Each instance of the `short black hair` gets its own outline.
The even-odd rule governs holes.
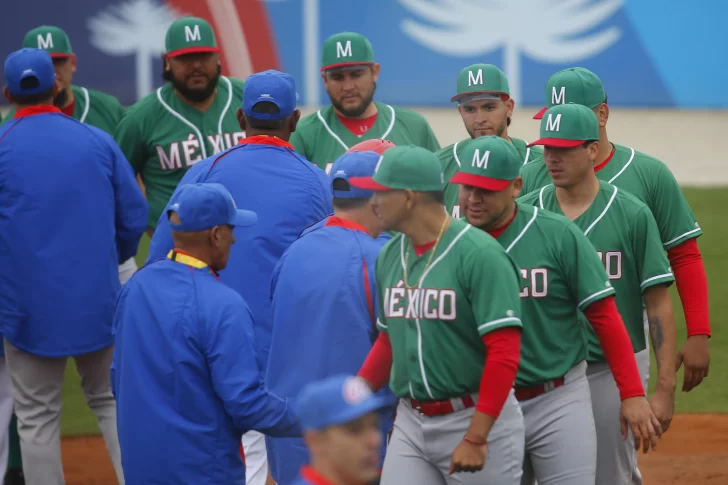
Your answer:
[[[511,124],[511,117],[507,117],[507,126],[508,128]]]
[[[53,98],[53,86],[49,89],[35,94],[10,94],[13,103],[21,105],[36,105],[47,101]],[[40,86],[40,81],[34,76],[32,77],[28,77],[20,81],[20,88],[24,90],[36,88]]]
[[[430,201],[440,204],[444,204],[444,191],[440,190],[441,191],[431,191],[423,192]]]
[[[333,205],[335,209],[344,210],[348,210],[357,209],[366,206],[369,202],[370,198],[341,198],[333,197]],[[342,178],[335,178],[332,183],[334,191],[341,192],[347,192],[351,190],[351,187],[348,181]]]
[[[586,140],[583,144],[582,146],[585,148],[589,147],[592,144],[598,141],[599,140]]]
[[[252,117],[246,116],[247,123],[250,128],[257,130],[265,130],[276,131],[281,129],[287,121],[289,117],[267,120],[254,118]],[[279,107],[274,103],[266,101],[262,101],[255,104],[252,109],[253,113],[268,114],[276,114],[280,113]]]

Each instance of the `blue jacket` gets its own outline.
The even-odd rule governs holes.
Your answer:
[[[145,229],[148,207],[128,162],[112,138],[101,130],[68,117],[47,107],[47,111],[34,115],[17,117],[0,127],[0,331],[11,344],[25,352],[46,357],[70,356],[92,352],[113,345],[111,325],[115,301],[120,288],[118,265],[136,254],[139,241]]]
[[[232,485],[245,483],[245,467],[239,453],[240,439],[247,430],[255,430],[275,436],[299,436],[300,428],[288,402],[264,391],[253,345],[253,319],[243,299],[234,291],[220,282],[215,274],[199,260],[176,254],[176,261],[166,258],[145,265],[122,287],[114,316],[115,345],[112,369],[112,387],[117,403],[118,433],[126,482],[132,484],[161,484]]]
[[[287,250],[274,271],[272,284],[273,318],[273,333],[266,377],[266,389],[280,397],[295,398],[306,384],[337,374],[357,374],[378,335],[375,325],[377,304],[374,267],[378,253],[390,237],[385,234],[376,240],[362,230],[354,228],[351,222],[332,217],[311,227]],[[271,472],[278,485],[290,485],[309,458],[304,442],[297,438],[284,439],[266,437]],[[392,409],[382,414],[383,433],[388,433],[392,424]],[[395,399],[388,387],[380,393]]]
[[[215,182],[223,184],[230,192],[239,208],[255,211],[259,221],[253,226],[234,230],[236,241],[233,245],[227,267],[221,274],[221,280],[239,293],[249,305],[255,321],[255,341],[261,369],[265,370],[270,342],[270,285],[273,269],[283,253],[306,227],[324,218],[332,212],[331,182],[323,171],[289,148],[260,144],[242,144],[200,162],[188,170],[179,185],[202,182]],[[161,215],[150,246],[149,261],[163,256],[173,247],[166,210]]]

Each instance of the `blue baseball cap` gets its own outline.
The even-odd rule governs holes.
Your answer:
[[[297,96],[295,81],[289,74],[274,70],[268,70],[263,72],[252,74],[245,81],[243,92],[243,103],[242,108],[245,115],[249,117],[264,120],[269,120],[285,118],[293,113],[296,108]],[[275,104],[279,109],[279,113],[269,114],[253,112],[253,107],[260,102],[269,102]]]
[[[176,212],[180,219],[180,224],[170,223],[170,227],[175,231],[190,232],[196,232],[222,225],[227,225],[243,227],[252,225],[258,220],[255,212],[237,209],[231,194],[224,186],[218,183],[196,183],[182,186],[172,197],[167,208],[167,215],[171,211]]]
[[[358,188],[349,183],[350,177],[372,177],[381,156],[373,151],[366,151],[362,152],[348,152],[338,158],[332,166],[330,173],[330,177],[332,181],[332,189],[335,198],[368,199],[374,194],[374,191]],[[344,179],[349,185],[349,191],[333,190],[333,182],[338,179]]]
[[[391,398],[375,395],[363,379],[348,375],[336,375],[325,379],[308,384],[300,393],[296,401],[295,410],[303,429],[308,430],[320,430],[332,426],[341,425],[357,419],[367,414],[392,406]]]
[[[4,67],[5,83],[10,93],[16,95],[31,95],[40,93],[49,90],[54,86],[56,78],[52,60],[49,53],[45,49],[27,48],[23,48],[8,55],[5,61]],[[35,78],[37,81],[37,86],[30,88],[21,88],[21,82],[30,78]]]

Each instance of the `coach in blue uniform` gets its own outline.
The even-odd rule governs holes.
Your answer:
[[[9,55],[5,63],[5,94],[16,107],[15,117],[0,128],[0,304],[0,329],[5,338],[6,359],[12,382],[27,483],[50,485],[63,483],[60,444],[61,391],[67,357],[74,356],[88,405],[95,413],[119,477],[121,473],[114,402],[109,379],[113,339],[111,327],[114,305],[120,287],[118,265],[134,256],[145,227],[148,208],[127,161],[112,138],[103,131],[65,116],[52,104],[56,90],[54,68],[48,52],[37,49],[23,49]]]
[[[248,230],[236,234],[238,242],[232,250],[228,267],[221,275],[221,280],[238,292],[250,306],[255,322],[255,344],[261,371],[265,370],[270,344],[271,324],[270,286],[273,269],[283,253],[305,228],[332,213],[330,182],[325,173],[293,150],[288,140],[296,125],[301,113],[296,109],[296,90],[294,81],[289,75],[276,71],[267,71],[247,77],[243,96],[243,106],[237,113],[241,128],[248,136],[235,147],[198,163],[187,172],[180,183],[178,190],[187,184],[201,182],[218,182],[226,187],[240,206],[258,213],[258,223]],[[254,433],[244,436],[246,463],[249,467],[249,481],[253,481],[250,471],[258,469],[264,478],[267,471],[264,437]],[[160,219],[150,247],[150,260],[165,256],[172,246],[168,222],[163,215]]]
[[[174,247],[164,258],[149,263],[137,272],[121,290],[114,319],[116,338],[112,379],[118,410],[119,435],[126,481],[131,484],[162,483],[167,484],[228,485],[245,483],[245,467],[238,451],[241,434],[253,429],[275,436],[297,436],[300,431],[296,418],[286,401],[264,391],[253,345],[253,319],[242,297],[219,280],[218,272],[226,267],[234,239],[233,228],[251,226],[257,220],[254,212],[238,210],[229,192],[219,183],[185,185],[175,192],[167,206]]]
[[[295,398],[305,385],[336,374],[355,374],[363,363],[377,336],[376,321],[375,261],[380,250],[389,238],[387,234],[375,239],[380,233],[380,223],[371,203],[373,192],[352,187],[348,182],[350,177],[373,175],[380,156],[372,151],[343,154],[334,164],[331,171],[334,215],[309,228],[287,250],[274,271],[272,285],[273,333],[265,387],[280,396]],[[302,439],[281,439],[267,437],[267,444],[272,476],[279,485],[290,485],[309,458]],[[388,431],[392,425],[391,413],[382,419],[383,431]],[[381,393],[387,395],[392,393],[387,389]]]

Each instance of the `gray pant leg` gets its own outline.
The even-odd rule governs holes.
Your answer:
[[[523,474],[521,480],[521,485],[537,485],[535,478],[535,472],[534,472],[530,457],[526,452],[524,456],[523,469]],[[525,414],[524,417],[525,420]]]
[[[637,466],[637,455],[634,446],[634,438],[630,430],[627,440],[623,440],[621,434],[620,417],[621,399],[614,377],[606,363],[590,364],[587,373],[592,399],[592,404],[597,434],[597,470],[596,485],[642,485],[642,478]],[[639,364],[641,359],[639,353],[637,358]]]
[[[597,442],[589,385],[585,375],[586,361],[574,367],[566,376],[565,385],[532,399],[521,402],[525,422],[526,454],[533,471],[533,476],[540,485],[594,485],[596,476]]]
[[[398,407],[392,435],[388,445],[380,482],[381,485],[400,485],[409,483],[427,485],[445,485],[446,483],[438,469],[429,462],[424,453],[425,441],[422,426],[423,418],[401,399]]]
[[[481,485],[520,485],[522,473],[524,446],[524,428],[523,415],[512,390],[488,437],[488,453],[483,470],[475,473],[459,473],[448,475],[452,454],[456,447],[461,443],[470,425],[475,410],[471,408],[440,417],[428,418],[429,422],[425,424],[425,433],[430,461],[436,464],[448,484]]]
[[[133,257],[121,264],[118,268],[120,281],[122,285],[124,284],[131,278],[138,268],[134,257]]]
[[[12,382],[25,479],[27,485],[65,485],[61,459],[60,432],[61,394],[66,363],[66,358],[45,358],[27,354],[5,341],[6,360]]]
[[[13,399],[12,386],[6,362],[4,357],[0,356],[0,476],[4,476],[7,469],[9,452],[9,427],[13,411]]]
[[[110,456],[116,472],[118,481],[120,485],[124,484],[123,470],[121,464],[120,447],[118,439],[116,415],[116,404],[111,390],[110,369],[113,357],[113,347],[110,346],[99,351],[74,357],[76,367],[81,378],[81,384],[88,406],[95,414]]]

